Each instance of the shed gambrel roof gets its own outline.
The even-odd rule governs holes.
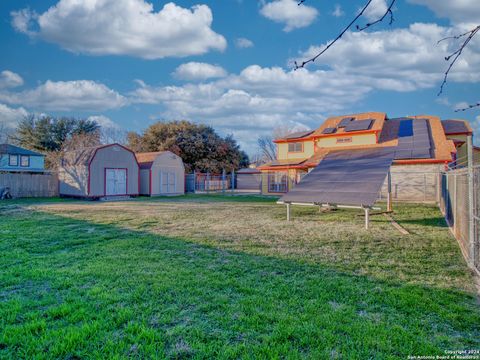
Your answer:
[[[102,145],[85,148],[80,150],[72,151],[68,151],[64,153],[62,160],[67,162],[69,166],[82,165],[88,166],[92,160],[98,150],[114,146],[118,146],[132,153],[134,153],[129,149],[124,146],[117,143],[112,143],[114,144]]]
[[[22,155],[35,156],[45,156],[43,154],[23,148],[9,144],[0,144],[0,154]]]
[[[158,152],[153,152],[135,153],[136,158],[138,163],[140,167],[140,169],[149,169],[151,168],[153,163],[158,156],[167,152],[168,151],[160,151]]]

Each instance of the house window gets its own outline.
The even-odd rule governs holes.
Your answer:
[[[20,166],[23,167],[29,167],[30,163],[30,157],[28,156],[22,155],[20,158]]]
[[[342,138],[338,138],[336,139],[336,143],[351,143],[352,141],[352,137],[344,137]]]
[[[286,172],[272,172],[268,174],[268,191],[272,193],[286,193],[288,190],[288,173]]]
[[[303,143],[301,142],[293,142],[288,144],[288,152],[303,152]]]
[[[9,166],[18,166],[18,155],[9,155]]]

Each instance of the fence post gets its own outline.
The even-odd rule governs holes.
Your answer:
[[[209,193],[210,188],[209,179],[210,181],[210,176],[209,172],[206,173],[205,182],[206,192]]]
[[[222,193],[225,194],[226,186],[226,172],[224,168],[222,171]]]
[[[467,149],[468,171],[468,183],[469,221],[469,248],[470,261],[473,266],[475,266],[475,241],[476,243],[475,234],[475,227],[474,200],[475,192],[474,187],[473,158],[473,154],[472,135],[467,136]]]
[[[387,183],[388,181],[387,188],[387,211],[391,212],[392,210],[392,194],[391,171],[389,171],[387,177]]]
[[[232,169],[231,178],[231,191],[233,194],[235,187],[235,171],[236,170]]]
[[[458,205],[457,196],[457,184],[458,180],[457,178],[457,174],[454,170],[454,180],[453,205],[453,225],[454,223],[453,229],[456,239],[457,237],[457,219],[458,221],[457,212]]]

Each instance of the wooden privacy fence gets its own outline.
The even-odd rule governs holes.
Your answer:
[[[0,188],[4,188],[6,187],[10,188],[10,192],[13,197],[53,197],[58,196],[58,178],[56,173],[43,174],[25,173],[0,173]]]

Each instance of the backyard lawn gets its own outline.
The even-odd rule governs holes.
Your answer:
[[[370,231],[365,230],[358,211],[336,211],[320,213],[318,208],[293,207],[293,222],[285,222],[285,207],[275,204],[275,199],[247,196],[192,196],[176,198],[141,199],[112,203],[59,200],[20,200],[0,202],[0,358],[60,358],[64,359],[97,358],[123,358],[268,359],[273,358],[406,359],[408,355],[442,355],[448,350],[480,350],[480,304],[474,281],[438,209],[433,205],[397,205],[393,217],[412,234],[403,236],[382,216],[372,216]]]

